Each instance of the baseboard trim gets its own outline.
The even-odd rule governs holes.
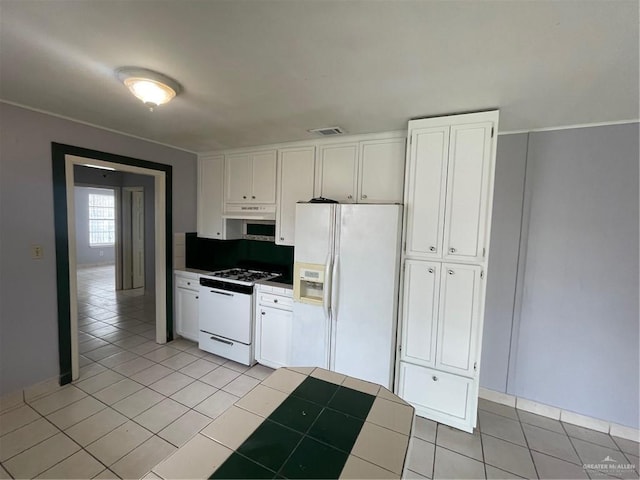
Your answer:
[[[41,397],[49,394],[61,388],[61,376],[57,376],[39,382],[19,390],[0,396],[0,414],[24,404],[25,402],[32,401]]]
[[[591,429],[621,438],[638,442],[640,441],[640,430],[630,427],[587,416],[548,405],[543,404],[512,395],[480,387],[479,390],[479,397],[491,401],[516,408],[525,411],[561,421],[567,423]]]

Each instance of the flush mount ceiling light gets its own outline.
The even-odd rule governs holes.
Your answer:
[[[131,92],[135,96],[148,106],[151,111],[158,106],[167,103],[182,91],[181,85],[176,81],[160,73],[147,69],[136,67],[121,67],[116,70],[116,76]]]

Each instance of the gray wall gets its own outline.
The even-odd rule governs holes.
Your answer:
[[[490,252],[487,274],[487,285],[480,381],[483,387],[502,392],[506,392],[517,273],[526,161],[528,133],[499,136],[497,150]]]
[[[638,180],[638,124],[621,125],[530,133],[528,148],[522,136],[500,136],[499,141],[496,192],[483,345],[481,386],[639,429],[639,379],[638,232],[639,197]],[[520,233],[513,230],[519,219],[515,207],[522,204],[524,194],[522,239],[516,273],[514,269],[513,255]],[[513,320],[509,321],[509,305],[513,304],[511,279],[518,278]],[[526,155],[526,176],[522,166]],[[521,187],[526,177],[524,192]]]
[[[196,231],[196,156],[193,154],[13,106],[0,103],[0,395],[58,375],[57,318],[56,280],[51,153],[51,141],[172,165],[173,169],[173,232]],[[30,244],[41,244],[44,249],[44,259],[30,260]],[[148,120],[153,123],[153,114]]]
[[[89,194],[94,193],[105,193],[104,189],[100,189],[88,187],[81,187],[75,186],[74,200],[76,208],[75,222],[76,236],[76,246],[77,262],[78,266],[104,264],[113,264],[115,261],[115,247],[111,246],[91,247],[89,240],[89,210],[88,206]],[[113,189],[110,189],[105,192],[115,193]]]

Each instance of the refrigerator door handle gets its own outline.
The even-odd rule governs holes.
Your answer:
[[[331,308],[332,318],[335,322],[337,320],[338,298],[338,291],[337,293],[338,285],[338,271],[339,255],[336,255],[334,259],[333,264],[331,279]]]
[[[323,308],[326,320],[328,320],[330,316],[331,292],[332,285],[331,272],[332,264],[330,255],[327,255],[325,263],[325,269],[324,276],[325,280],[324,287],[325,292],[323,300]]]

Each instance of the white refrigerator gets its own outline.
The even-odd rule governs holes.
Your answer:
[[[402,212],[402,205],[303,203],[297,203],[296,210],[294,264],[294,293],[291,364],[295,366],[318,366],[388,387],[392,387],[395,358]]]

